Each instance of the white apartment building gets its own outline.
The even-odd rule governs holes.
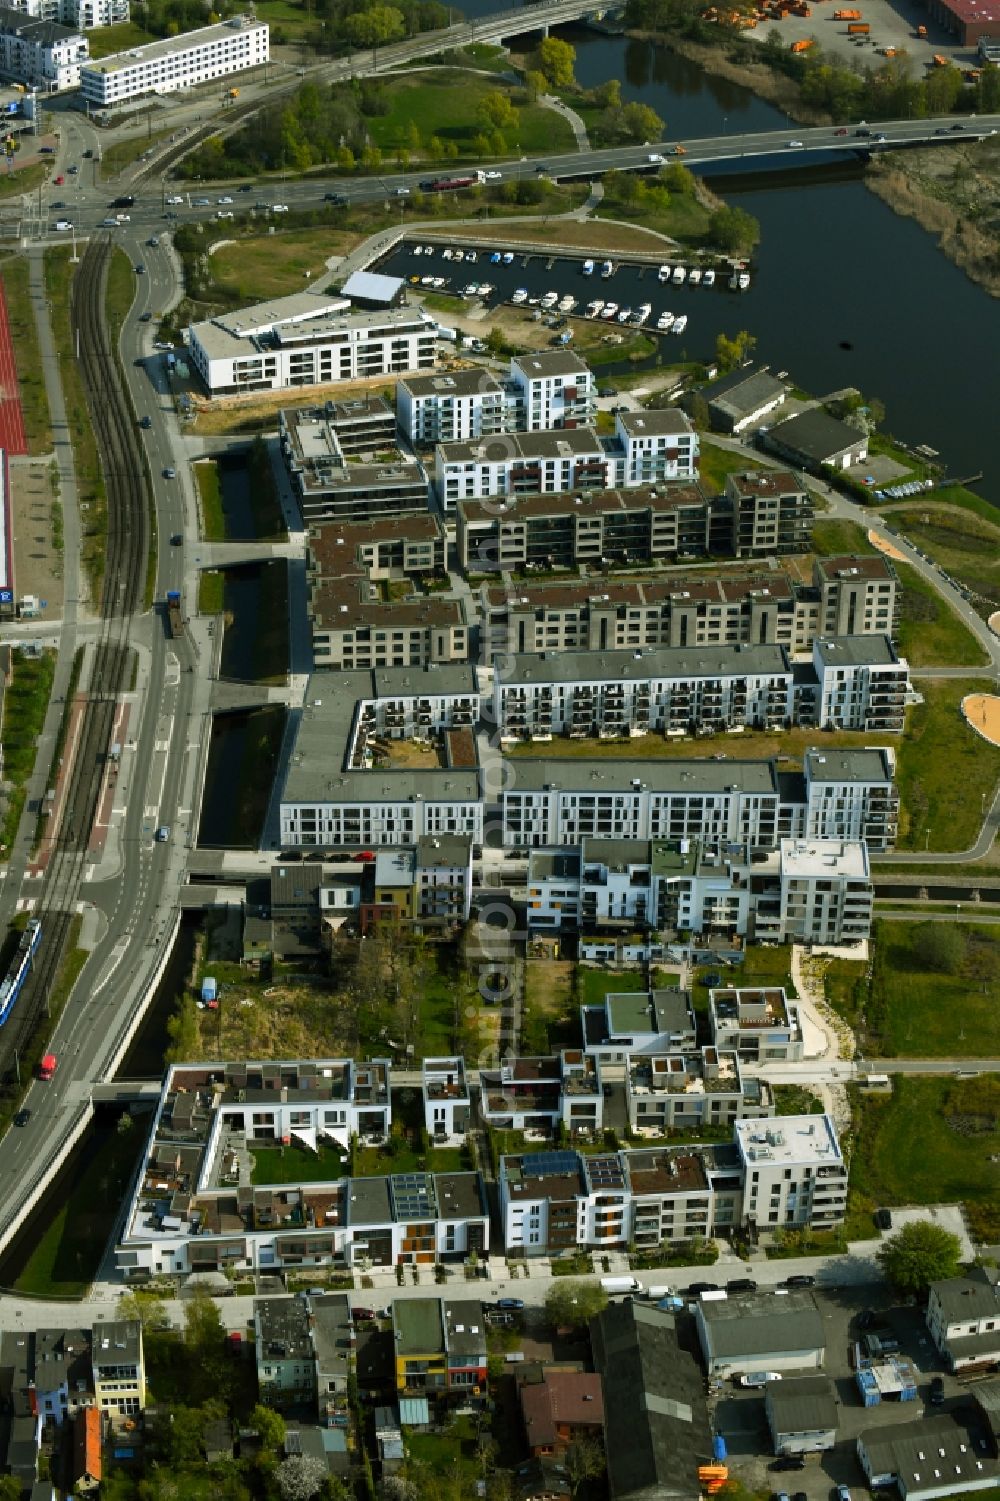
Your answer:
[[[724,987],[709,991],[709,1010],[713,1039],[718,1048],[734,1050],[741,1061],[753,1063],[800,1061],[804,1055],[804,1038],[797,1004],[789,1000],[783,987]]]
[[[461,726],[472,727],[479,718],[481,701],[475,670],[471,663],[430,664],[422,668],[396,667],[376,668],[370,673],[356,672],[341,674],[328,685],[341,701],[345,701],[349,691],[357,690],[355,730],[350,757],[352,764],[372,764],[375,753],[371,742],[388,737],[394,739],[429,739],[434,732]],[[321,695],[325,690],[325,674],[313,674],[312,684]]]
[[[97,60],[81,69],[80,86],[85,101],[93,107],[108,108],[154,94],[174,94],[216,79],[227,78],[269,61],[269,27],[247,15],[237,15],[225,21]]]
[[[405,377],[396,383],[396,417],[400,428],[410,443],[420,447],[453,442],[470,442],[515,428],[516,424],[510,396],[504,386],[487,370],[476,368]]]
[[[734,1139],[742,1162],[745,1185],[743,1212],[744,1223],[760,1232],[786,1227],[832,1228],[843,1222],[846,1210],[848,1171],[832,1118],[827,1114],[816,1116],[788,1116],[767,1124],[743,1119],[734,1124]]]
[[[903,733],[905,709],[910,688],[908,662],[898,656],[888,635],[860,635],[843,637],[818,637],[813,644],[813,663],[818,683],[818,701],[815,708],[816,722],[824,729],[845,729],[875,732]]]
[[[729,1125],[738,1119],[770,1117],[775,1114],[774,1098],[766,1081],[741,1075],[737,1053],[711,1046],[695,1050],[629,1056],[625,1070],[626,1105],[631,1132],[661,1136],[672,1130],[692,1131]]]
[[[472,1121],[472,1107],[464,1060],[461,1056],[426,1058],[422,1064],[422,1091],[425,1129],[432,1145],[455,1145],[464,1141]]]
[[[593,1133],[602,1129],[604,1104],[603,1085],[599,1059],[577,1048],[547,1057],[514,1057],[505,1059],[495,1068],[481,1068],[480,1073],[480,1113],[484,1123],[496,1129],[519,1131],[547,1138],[560,1126],[571,1135],[582,1132]]]
[[[1000,1359],[1000,1276],[995,1267],[974,1267],[962,1275],[937,1281],[930,1285],[926,1317],[927,1328],[936,1347],[953,1371],[982,1366]]]
[[[768,886],[754,906],[754,935],[757,941],[791,942],[837,946],[865,941],[871,934],[874,898],[867,847],[863,841],[783,839],[778,852],[767,856],[759,878]],[[778,890],[767,878],[772,875],[777,865]]]
[[[527,354],[512,359],[510,365],[510,385],[513,391],[516,427],[521,431],[536,432],[591,425],[596,417],[597,385],[595,377],[581,357],[567,350],[553,350]]]
[[[53,93],[76,88],[80,82],[82,68],[89,58],[89,42],[79,31],[49,20],[32,19],[16,8],[0,5],[0,74],[39,91]]]
[[[604,1063],[626,1063],[632,1055],[652,1056],[672,1052],[692,1051],[696,1046],[696,1024],[689,991],[663,988],[647,992],[609,992],[601,1005],[581,1005],[581,1022],[585,1053]]]
[[[624,473],[617,481],[628,488],[674,480],[689,480],[697,476],[699,451],[698,437],[686,413],[678,407],[637,411],[620,411],[616,417],[616,436],[624,451]]]
[[[185,335],[191,360],[210,394],[300,387],[395,375],[432,368],[436,357],[437,324],[422,310],[403,307],[354,312],[345,298],[301,293],[226,314],[189,326]]]
[[[861,750],[813,749],[806,752],[803,769],[806,787],[805,825],[787,831],[813,839],[837,839],[866,842],[869,849],[884,850],[893,847],[898,829],[899,797],[893,781],[895,754],[890,747],[874,747]]]
[[[10,8],[18,11],[29,18],[55,22],[75,30],[84,31],[129,20],[129,0],[18,0]]]

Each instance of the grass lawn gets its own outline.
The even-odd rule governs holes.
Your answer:
[[[102,176],[106,180],[116,175],[134,162],[148,150],[152,149],[173,134],[172,130],[164,129],[149,134],[143,133],[124,141],[115,144],[103,152],[101,160]]]
[[[906,538],[941,565],[950,576],[963,584],[981,601],[989,601],[989,606],[982,606],[986,615],[1000,603],[1000,513],[994,511],[992,521],[967,509],[956,509],[929,499],[919,504],[910,503],[891,512],[893,523]]]
[[[881,1052],[887,1056],[962,1057],[996,1057],[1000,1052],[1000,933],[993,927],[962,923],[955,925],[964,942],[964,956],[955,973],[931,972],[918,956],[920,923],[879,919],[876,926],[875,961],[871,1000],[867,1011],[870,1041],[876,1026],[880,1029]]]
[[[777,1115],[823,1114],[823,1104],[818,1095],[805,1086],[795,1084],[771,1085],[774,1096]]]
[[[107,281],[106,302],[107,321],[111,331],[112,347],[116,345],[124,321],[135,299],[136,279],[131,260],[122,248],[116,246],[112,252]]]
[[[220,570],[204,570],[199,577],[198,606],[199,613],[215,615],[222,612],[224,601],[224,573]]]
[[[824,732],[813,729],[795,729],[782,732],[749,732],[714,735],[710,741],[690,739],[667,739],[657,733],[624,741],[555,738],[543,746],[526,742],[505,746],[505,754],[514,758],[537,758],[543,749],[546,760],[627,758],[637,760],[682,759],[704,759],[707,754],[722,754],[733,761],[765,759],[771,756],[782,756],[790,764],[782,766],[784,770],[799,769],[805,750],[817,745],[824,747],[861,747],[871,742],[870,734],[851,731]]]
[[[319,226],[313,229],[238,238],[223,246],[211,256],[210,263],[215,298],[235,306],[302,290],[305,283],[322,275],[327,261],[331,256],[343,254],[356,243],[356,236],[345,230]]]
[[[524,1005],[522,1020],[522,1040],[525,1051],[544,1053],[555,1047],[574,1044],[579,1037],[579,1015],[575,1005],[574,966],[570,960],[529,959],[526,965]]]
[[[315,1153],[295,1144],[287,1145],[252,1146],[251,1151],[254,1160],[252,1180],[255,1184],[310,1183],[336,1180],[346,1172],[346,1166],[340,1159],[348,1153],[324,1142]]]
[[[369,1147],[358,1150],[355,1157],[354,1176],[358,1177],[428,1171],[433,1173],[462,1171],[468,1166],[467,1160],[461,1148],[432,1148],[425,1152],[403,1143],[390,1152],[384,1147]],[[394,1145],[400,1140],[394,1137]]]
[[[857,1098],[855,1143],[851,1164],[851,1181],[865,1207],[964,1202],[973,1232],[980,1240],[1000,1237],[1000,1127],[995,1108],[983,1103],[984,1082],[995,1095],[995,1083],[991,1080],[895,1076],[891,1097],[865,1095]]]
[[[749,944],[745,950],[744,963],[736,969],[737,983],[743,985],[784,986],[789,995],[794,996],[795,992],[790,976],[791,945],[765,947],[759,944]]]
[[[102,28],[98,27],[92,28],[92,34],[88,36],[90,58],[98,59],[124,50],[142,46],[155,39],[152,34],[146,31],[136,23],[129,21]]]
[[[33,308],[30,296],[28,263],[23,257],[3,261],[2,275],[11,332],[12,345],[17,351],[17,373],[29,453],[35,455],[48,452],[52,445],[51,422],[43,376]]]
[[[898,850],[962,850],[973,843],[981,825],[984,796],[988,800],[1000,775],[1000,749],[991,746],[966,725],[958,707],[964,695],[983,690],[983,679],[922,680],[919,687],[925,701],[909,712],[907,732],[898,745],[896,779],[902,804]]]
[[[910,565],[898,561],[894,565],[902,586],[898,598],[898,621],[897,636],[900,651],[913,667],[948,665],[982,665],[986,660],[985,653],[974,636],[932,585]]]
[[[723,448],[701,436],[700,443],[699,471],[702,485],[710,495],[721,494],[724,489],[726,476],[732,473],[744,472],[761,469],[762,465],[744,453]]]
[[[486,95],[499,90],[508,96],[512,91],[496,78],[482,77],[460,69],[440,69],[404,77],[393,77],[385,84],[389,108],[386,114],[367,117],[367,127],[376,145],[386,154],[409,148],[415,160],[428,161],[428,144],[434,137],[458,148],[458,161],[473,155],[476,135],[493,133],[480,119],[479,106]],[[562,115],[537,104],[519,106],[517,123],[503,130],[507,155],[531,155],[548,152],[572,152],[575,141],[571,127]],[[415,124],[419,133],[419,145],[410,128]]]
[[[203,537],[209,541],[221,541],[226,539],[225,517],[223,512],[218,464],[213,460],[203,460],[194,465],[194,474],[198,490],[201,509]],[[208,576],[203,574],[202,579],[203,585]]]
[[[837,1014],[845,1020],[851,1028],[855,1028],[868,997],[867,962],[841,959],[824,960],[823,980],[825,1000]]]
[[[11,172],[4,170],[0,175],[0,199],[32,192],[45,182],[47,177],[47,167],[40,162]]]
[[[617,993],[639,993],[647,990],[647,981],[644,972],[633,970],[615,970],[597,969],[587,966],[580,969],[580,999],[582,1005],[603,1005],[606,994]]]
[[[866,529],[850,520],[832,518],[813,521],[813,551],[819,556],[853,555],[873,554],[876,550],[868,539]]]
[[[46,651],[36,658],[16,651],[13,656],[13,674],[4,695],[2,728],[0,739],[4,780],[8,788],[5,796],[6,806],[0,831],[0,849],[7,851],[13,843],[26,796],[26,784],[34,769],[38,737],[41,731],[50,697],[55,665],[55,652]]]
[[[684,245],[700,247],[705,244],[710,216],[708,210],[693,193],[671,193],[666,207],[640,193],[633,198],[628,191],[636,186],[632,183],[613,184],[608,191],[607,182],[605,196],[594,215],[602,219],[620,220],[664,235]]]

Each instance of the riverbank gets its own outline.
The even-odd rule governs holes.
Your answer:
[[[828,113],[811,109],[801,102],[799,85],[792,79],[776,71],[765,62],[734,62],[721,47],[662,33],[630,29],[626,34],[629,39],[658,44],[700,67],[704,72],[747,88],[760,98],[780,109],[793,121],[806,125],[822,125],[832,122]]]

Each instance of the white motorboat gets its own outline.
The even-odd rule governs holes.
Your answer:
[[[674,321],[674,316],[670,311],[665,311],[659,315],[656,326],[657,330],[665,332],[669,331]]]
[[[424,245],[424,254],[427,256],[432,256],[434,253],[434,246],[428,245]]]
[[[673,323],[671,331],[674,334],[682,334],[686,328],[688,321],[688,316],[683,314],[676,317]]]
[[[593,260],[585,260],[582,267],[582,274],[586,276],[590,276],[594,274],[595,264]]]
[[[676,285],[682,285],[686,278],[686,270],[684,266],[679,265],[674,268],[672,276],[672,283]]]
[[[617,321],[623,324],[631,320],[632,316],[632,311],[631,307],[622,307],[617,315]]]
[[[739,291],[744,292],[748,290],[750,286],[750,275],[745,271],[740,271],[738,279],[738,287]]]
[[[434,277],[430,275],[426,275],[421,278],[421,285],[431,287],[434,282]]]
[[[443,259],[447,260],[451,260],[453,253],[451,247],[446,247],[442,253]]]
[[[507,265],[513,264],[514,256],[513,252],[507,251],[502,254],[502,264]]]
[[[459,248],[454,251],[453,258],[456,262],[462,262],[465,254],[463,249]]]
[[[659,267],[658,279],[661,284],[669,281],[672,273],[672,267],[668,264],[664,264]]]
[[[419,245],[415,245],[413,248],[413,252],[414,256],[422,256],[423,252],[423,248]]]
[[[601,272],[602,279],[608,279],[614,274],[614,266],[612,261],[607,260],[602,263]]]
[[[564,313],[570,313],[576,306],[576,299],[570,295],[566,295],[559,300],[558,305],[559,312]]]
[[[618,312],[618,304],[612,301],[605,304],[601,314],[602,318],[606,320],[613,320]]]
[[[478,293],[478,283],[472,282],[465,287],[462,292],[462,296],[468,298],[475,297]]]
[[[466,260],[470,262],[476,262],[478,257],[478,252],[471,249],[466,251]]]
[[[548,291],[541,297],[540,305],[543,311],[555,307],[558,301],[558,293],[554,291]]]
[[[445,287],[445,278],[442,276],[435,276],[432,283],[434,287],[439,289]]]
[[[599,316],[604,306],[603,300],[597,299],[588,304],[585,310],[586,317],[595,318]]]
[[[528,297],[528,291],[524,287],[515,289],[511,300],[513,304],[522,304],[526,302]]]
[[[715,269],[709,269],[704,272],[702,280],[703,287],[710,287],[714,286],[716,275]]]
[[[634,320],[637,326],[641,326],[648,320],[652,312],[651,304],[643,303],[635,311],[634,316]]]
[[[689,285],[694,286],[700,284],[702,277],[702,272],[700,268],[694,266],[689,273],[688,278]]]
[[[478,291],[478,297],[483,298],[488,297],[494,290],[493,284],[487,283],[480,284]]]

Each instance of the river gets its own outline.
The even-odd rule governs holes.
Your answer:
[[[1000,460],[986,417],[986,398],[1000,341],[1000,300],[988,296],[937,250],[934,240],[915,222],[900,217],[865,188],[860,169],[837,167],[824,171],[714,180],[712,185],[761,221],[752,289],[742,298],[683,288],[658,298],[645,277],[640,300],[690,317],[684,338],[666,342],[665,359],[682,343],[689,357],[711,357],[716,334],[746,328],[757,338],[756,358],[776,370],[787,369],[794,383],[818,394],[852,385],[886,403],[887,429],[903,440],[936,448],[953,475],[984,474],[976,489],[1000,505]],[[586,88],[615,77],[621,81],[623,99],[647,102],[665,120],[668,138],[789,127],[785,114],[740,86],[713,76],[663,47],[595,33],[579,27],[562,32],[577,49],[576,74]],[[534,293],[551,287],[581,296],[576,264],[566,267],[562,285],[536,260],[514,281]],[[630,280],[620,271],[611,283],[594,284],[584,301],[602,294],[633,305]],[[463,7],[470,18],[490,9],[490,0],[472,0]],[[474,271],[503,288],[508,280],[480,264]],[[416,259],[408,271],[428,271],[430,266]]]

